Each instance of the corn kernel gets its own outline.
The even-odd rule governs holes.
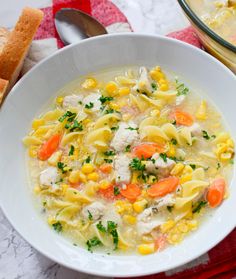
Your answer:
[[[182,223],[177,226],[178,230],[182,233],[187,233],[189,230],[188,226],[186,224]]]
[[[130,94],[130,88],[126,87],[123,87],[118,90],[118,94],[121,96],[125,96],[129,94]]]
[[[115,204],[117,213],[122,214],[126,213],[131,214],[133,212],[132,205],[130,202],[121,200],[117,200]]]
[[[91,119],[87,118],[88,119],[83,120],[83,124],[86,124],[91,123]]]
[[[199,120],[206,120],[207,118],[207,103],[204,99],[203,101],[201,101],[200,105],[196,113],[196,118]]]
[[[192,180],[192,174],[188,174],[181,176],[180,180],[180,184],[182,184],[188,181]]]
[[[172,157],[174,157],[176,154],[176,149],[173,144],[169,144],[169,148],[167,152],[167,156]]]
[[[85,174],[81,172],[80,173],[80,181],[84,183],[87,182],[87,178]]]
[[[144,210],[147,204],[148,203],[146,199],[142,199],[142,200],[134,202],[133,204],[133,208],[135,212],[140,213]]]
[[[114,95],[116,92],[118,88],[117,84],[115,82],[111,81],[107,83],[105,87],[105,88],[107,92],[108,93],[112,95]]]
[[[150,75],[153,80],[158,81],[161,79],[164,79],[165,78],[165,74],[160,71],[160,69],[158,70],[154,69],[150,71]]]
[[[175,226],[175,222],[172,220],[171,220],[167,221],[167,222],[162,224],[160,228],[162,233],[166,233],[167,232]]]
[[[110,105],[109,105],[111,109],[118,110],[120,109],[119,105],[115,103],[110,103]]]
[[[123,220],[127,223],[132,225],[136,223],[137,220],[135,219],[137,218],[131,215],[124,215],[123,218]]]
[[[110,182],[106,180],[102,180],[101,182],[100,180],[99,187],[99,188],[104,190],[109,188],[110,186]]]
[[[78,170],[73,170],[70,174],[68,179],[70,183],[74,184],[79,182],[80,180],[80,171]]]
[[[151,244],[142,244],[137,247],[138,248],[138,252],[142,255],[147,255],[155,252],[155,247],[154,243],[149,243]]]
[[[89,174],[88,173],[87,178],[88,180],[97,181],[98,181],[99,177],[98,173],[97,172],[93,172]]]
[[[85,89],[93,89],[97,86],[97,82],[96,79],[92,78],[87,78],[82,84],[81,86]]]
[[[177,163],[171,171],[171,175],[179,175],[183,170],[185,166],[183,166],[185,165],[181,163]]]
[[[160,110],[156,109],[155,109],[151,111],[150,114],[151,116],[156,117],[160,116]]]
[[[169,90],[169,85],[167,84],[161,84],[161,86],[159,87],[161,91],[165,91]]]
[[[81,169],[81,170],[84,174],[88,174],[93,172],[94,168],[94,166],[92,164],[88,163],[87,163],[83,165]]]
[[[34,188],[34,192],[35,194],[39,194],[41,190],[39,186],[35,186]]]
[[[45,120],[43,119],[34,119],[32,122],[32,128],[35,130],[41,126],[45,124]]]
[[[28,150],[28,153],[31,158],[36,158],[37,157],[38,147],[36,146],[30,146]]]
[[[162,84],[167,84],[167,80],[163,78],[162,78],[157,82],[161,85]]]
[[[63,103],[64,97],[60,96],[59,95],[56,99],[56,103],[59,105],[61,105]]]

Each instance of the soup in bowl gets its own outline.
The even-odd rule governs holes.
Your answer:
[[[1,158],[0,165],[2,179],[0,198],[3,211],[20,234],[36,249],[53,260],[76,270],[102,276],[136,276],[155,273],[170,269],[192,260],[209,250],[226,236],[235,227],[235,220],[231,217],[236,193],[234,188],[233,165],[235,131],[234,89],[236,81],[234,75],[219,62],[200,50],[172,39],[134,34],[99,36],[65,48],[39,64],[14,87],[0,111],[1,132],[0,147]]]

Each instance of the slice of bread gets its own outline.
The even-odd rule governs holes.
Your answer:
[[[7,90],[8,92],[17,80],[24,61],[34,36],[43,18],[43,11],[36,9],[26,7],[28,8],[24,8],[20,17],[14,28],[10,33],[7,40],[0,53],[0,78],[10,81]]]
[[[10,34],[10,31],[7,29],[3,27],[0,27],[0,52],[1,54],[2,50],[8,39]]]
[[[9,81],[5,80],[0,78],[0,106],[2,102],[7,91],[8,85],[9,85]]]

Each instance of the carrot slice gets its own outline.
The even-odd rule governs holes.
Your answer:
[[[190,126],[192,125],[194,121],[193,122],[193,118],[189,113],[178,110],[175,110],[174,115],[175,121],[176,119],[176,124],[179,125]]]
[[[141,190],[137,184],[127,184],[126,187],[126,189],[121,189],[120,192],[122,196],[133,202],[138,198],[139,195],[140,197],[141,191]]]
[[[174,176],[170,176],[170,177],[159,180],[158,182],[154,184],[149,188],[147,190],[148,195],[152,197],[162,197],[174,191],[177,187],[179,183],[179,179],[178,178]]]
[[[110,164],[104,164],[100,166],[99,169],[101,172],[106,173],[110,173],[112,170],[112,165]]]
[[[41,147],[38,152],[38,158],[43,161],[48,159],[58,148],[60,142],[61,136],[60,134],[56,134],[52,136],[51,136]]]
[[[100,189],[98,192],[104,199],[111,200],[121,199],[122,197],[122,195],[120,194],[115,195],[115,191],[114,187],[118,187],[116,186],[112,185],[106,189]]]
[[[217,178],[219,179],[215,179],[210,186],[207,193],[207,200],[210,206],[210,207],[214,208],[218,206],[222,203],[224,197],[226,185],[225,180],[222,178]]]
[[[154,143],[143,143],[133,148],[133,154],[140,159],[144,158],[145,159],[152,157],[153,154],[156,153],[161,153],[165,151],[165,146],[160,144]]]

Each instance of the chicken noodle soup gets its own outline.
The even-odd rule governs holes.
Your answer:
[[[213,0],[189,0],[190,5],[196,13],[203,21],[208,26],[219,35],[227,41],[236,46],[236,0],[217,0],[219,1]]]
[[[107,252],[131,252],[136,251],[143,255],[162,250],[169,245],[178,244],[187,235],[198,227],[200,217],[206,214],[210,209],[219,206],[227,195],[234,154],[234,143],[222,124],[220,115],[210,103],[193,92],[181,81],[164,72],[160,67],[152,68],[138,67],[109,70],[80,79],[61,90],[49,110],[33,120],[31,133],[22,140],[28,150],[30,175],[34,190],[49,226],[54,230],[69,237],[75,245],[83,245],[90,251],[101,249]]]

